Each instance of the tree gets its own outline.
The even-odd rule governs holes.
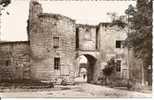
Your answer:
[[[6,10],[4,8],[8,6],[11,2],[11,0],[0,0],[0,15],[2,15],[2,10]],[[5,12],[8,14],[9,16],[9,12]]]
[[[114,71],[114,70],[116,66],[116,64],[114,58],[111,58],[107,63],[107,64],[103,70],[102,69],[103,73],[103,74],[105,77],[106,84],[108,84],[109,78]]]
[[[4,8],[8,6],[11,2],[11,0],[0,0],[0,18],[1,18],[2,12],[2,11],[6,11],[5,10]],[[0,31],[1,29],[1,19],[0,20]],[[9,15],[9,12],[6,12],[7,15]],[[0,34],[1,36],[1,31]]]
[[[138,0],[137,3],[137,12],[134,12],[134,9],[129,10],[131,11],[126,10],[127,13],[125,14],[132,15],[133,17],[131,21],[132,25],[131,23],[132,29],[136,30],[128,34],[128,38],[127,39],[128,45],[130,45],[130,47],[133,47],[135,52],[135,56],[144,60],[144,64],[147,65],[152,64],[152,34],[152,0],[149,1],[151,2],[146,2],[149,0]],[[135,13],[132,13],[133,12]]]
[[[4,7],[8,6],[11,2],[11,0],[0,0],[0,5],[2,5]]]
[[[134,6],[130,4],[128,7],[129,8],[125,10],[125,12],[127,15],[134,16],[136,12],[136,10]]]
[[[129,16],[131,16],[128,20],[130,21],[131,25],[131,27],[130,28],[134,31],[131,31],[128,35],[127,42],[127,46],[134,49],[134,55],[137,59],[138,58],[142,59],[144,65],[144,69],[147,70],[149,65],[152,65],[152,0],[137,0],[137,5],[136,10],[134,7],[130,6],[129,7],[126,11],[125,13]]]
[[[126,28],[124,27],[128,24],[125,22],[124,22],[123,18],[126,16],[118,16],[117,13],[113,12],[108,12],[107,15],[109,15],[111,19],[112,23],[111,22],[111,26],[117,25],[121,28]]]

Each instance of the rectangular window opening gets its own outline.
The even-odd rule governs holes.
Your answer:
[[[60,68],[60,58],[59,57],[55,57],[54,60],[54,68],[55,70],[59,70]]]
[[[5,63],[6,66],[9,66],[10,64],[10,60],[7,60]]]
[[[98,27],[96,30],[96,44],[95,44],[96,46],[96,50],[98,50],[98,42],[99,44],[98,39]]]
[[[116,48],[121,48],[122,47],[121,44],[122,46],[122,41],[117,40],[116,43]]]
[[[121,60],[117,60],[116,65],[117,63],[116,70],[118,72],[122,71],[121,70]]]
[[[59,48],[59,37],[53,37],[53,44],[54,42],[53,47],[55,48]]]
[[[79,49],[79,28],[77,28],[76,31],[76,49]]]

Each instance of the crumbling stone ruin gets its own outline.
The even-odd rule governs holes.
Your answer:
[[[3,67],[7,68],[6,72],[10,73],[12,77],[5,77],[6,80],[10,78],[14,79],[28,79],[44,81],[50,81],[58,83],[63,79],[65,79],[69,82],[73,82],[78,75],[79,67],[76,60],[79,56],[83,55],[87,58],[88,62],[87,75],[87,82],[96,82],[100,75],[101,71],[104,67],[107,61],[114,57],[120,64],[117,70],[116,76],[126,78],[128,77],[127,56],[127,48],[123,47],[122,43],[126,39],[127,35],[126,29],[122,28],[117,25],[113,25],[110,23],[101,23],[98,25],[90,25],[76,24],[75,20],[59,14],[43,13],[42,7],[39,3],[35,1],[31,1],[30,4],[28,24],[27,31],[28,29],[28,41],[22,42],[23,41],[11,42],[0,42],[0,63],[1,69],[3,65]],[[0,74],[2,81],[4,77]],[[2,74],[2,69],[1,72]]]

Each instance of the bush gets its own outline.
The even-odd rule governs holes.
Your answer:
[[[2,82],[1,81],[0,86],[8,88],[12,87],[16,88],[29,89],[33,89],[48,88],[54,88],[54,86],[53,82],[43,82],[36,80],[15,80],[11,81],[8,81]]]
[[[61,85],[66,86],[67,84],[67,82],[64,78],[61,83]]]
[[[101,71],[103,71],[103,75],[106,76],[104,78],[106,83],[104,84],[108,84],[109,78],[110,77],[113,72],[114,74],[114,70],[116,65],[114,58],[111,58],[107,63],[107,64],[103,70]]]
[[[133,84],[129,79],[117,78],[116,78],[112,80],[111,79],[108,85],[111,87],[125,87],[130,90],[131,88],[132,90]]]
[[[51,81],[49,84],[49,88],[54,88],[54,85]]]

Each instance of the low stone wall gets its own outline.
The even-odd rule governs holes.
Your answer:
[[[27,41],[21,41],[17,42],[1,42],[0,45],[0,81],[16,80],[29,79],[30,79],[30,55],[29,42]]]

